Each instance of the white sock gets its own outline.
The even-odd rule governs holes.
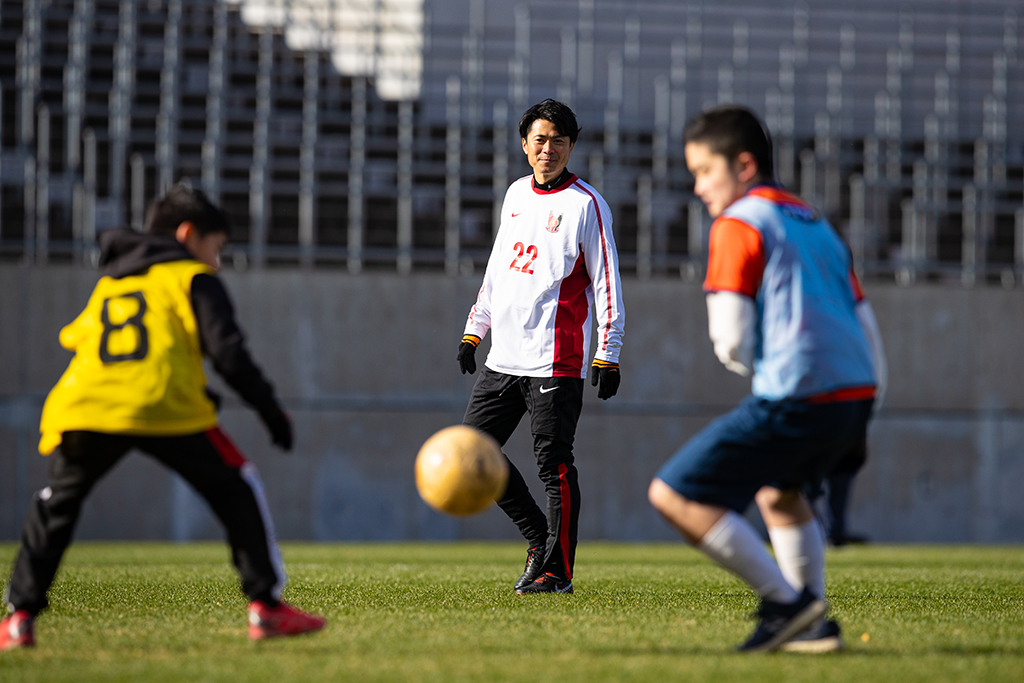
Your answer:
[[[818,521],[813,519],[805,524],[779,527],[767,527],[777,562],[786,580],[798,590],[802,591],[805,586],[819,598],[825,600],[824,556],[825,550],[824,531]],[[815,624],[821,624],[824,620],[823,616]]]
[[[825,599],[825,548],[823,531],[817,520],[812,520],[804,524],[778,527],[768,527],[768,532],[779,568],[787,581],[798,591],[806,587],[819,598]]]
[[[799,594],[788,582],[755,530],[744,518],[732,511],[728,512],[709,530],[697,545],[706,555],[750,585],[761,598],[775,602],[792,603],[798,599]]]

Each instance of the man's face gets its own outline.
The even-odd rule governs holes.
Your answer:
[[[542,119],[538,119],[533,122],[526,138],[522,140],[523,151],[527,156],[529,164],[533,168],[535,178],[541,185],[557,178],[565,168],[568,162],[574,145],[570,141],[569,137],[560,133],[552,122]]]
[[[702,200],[712,218],[716,218],[732,203],[743,196],[754,183],[753,179],[757,176],[756,163],[750,153],[743,152],[731,165],[724,155],[714,153],[706,143],[698,142],[690,142],[685,145],[685,155],[687,166],[695,179],[694,194]]]

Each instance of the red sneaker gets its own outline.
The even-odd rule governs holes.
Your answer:
[[[18,609],[0,622],[0,651],[3,651],[20,647],[34,647],[35,643],[34,636],[34,618],[26,611]]]
[[[248,606],[249,628],[249,639],[258,640],[274,637],[296,635],[321,630],[327,621],[321,616],[306,613],[282,601],[274,609],[260,601],[254,601]]]

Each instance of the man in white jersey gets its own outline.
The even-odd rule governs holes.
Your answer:
[[[615,395],[620,379],[618,360],[623,333],[624,313],[610,210],[600,194],[566,169],[580,128],[570,107],[550,98],[528,109],[519,122],[523,150],[534,172],[512,183],[505,196],[499,228],[476,303],[471,309],[457,357],[463,374],[476,372],[475,348],[490,329],[492,346],[472,393],[463,422],[489,434],[504,446],[525,413],[529,412],[535,454],[547,499],[547,515],[537,505],[518,469],[510,461],[508,486],[498,505],[519,528],[529,546],[525,571],[514,586],[516,594],[571,593],[580,504],[578,480],[572,448],[581,408],[593,317],[597,320],[597,347],[590,378],[602,400]]]

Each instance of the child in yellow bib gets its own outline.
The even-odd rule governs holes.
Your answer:
[[[190,434],[217,426],[216,410],[205,390],[207,382],[203,367],[199,332],[191,300],[192,279],[199,274],[211,275],[214,269],[190,258],[152,265],[143,272],[118,279],[107,275],[100,279],[84,311],[60,332],[60,345],[76,353],[67,370],[47,398],[42,414],[40,452],[47,456],[60,444],[62,432],[75,430],[157,435]]]
[[[302,612],[279,599],[286,579],[259,475],[219,427],[213,396],[208,392],[202,362],[205,354],[230,386],[257,411],[276,445],[290,451],[293,438],[290,420],[280,406],[273,389],[249,355],[224,286],[215,273],[230,228],[226,217],[202,192],[180,183],[148,208],[145,235],[124,227],[101,232],[101,276],[83,312],[60,332],[60,345],[76,354],[43,406],[39,452],[53,455],[48,486],[35,494],[24,523],[22,540],[6,595],[11,614],[0,623],[0,650],[34,645],[34,617],[48,606],[47,593],[74,532],[81,506],[95,484],[132,449],[142,450],[178,473],[202,496],[225,527],[243,592],[249,597],[249,637],[255,639],[313,631],[324,627],[323,618]]]

